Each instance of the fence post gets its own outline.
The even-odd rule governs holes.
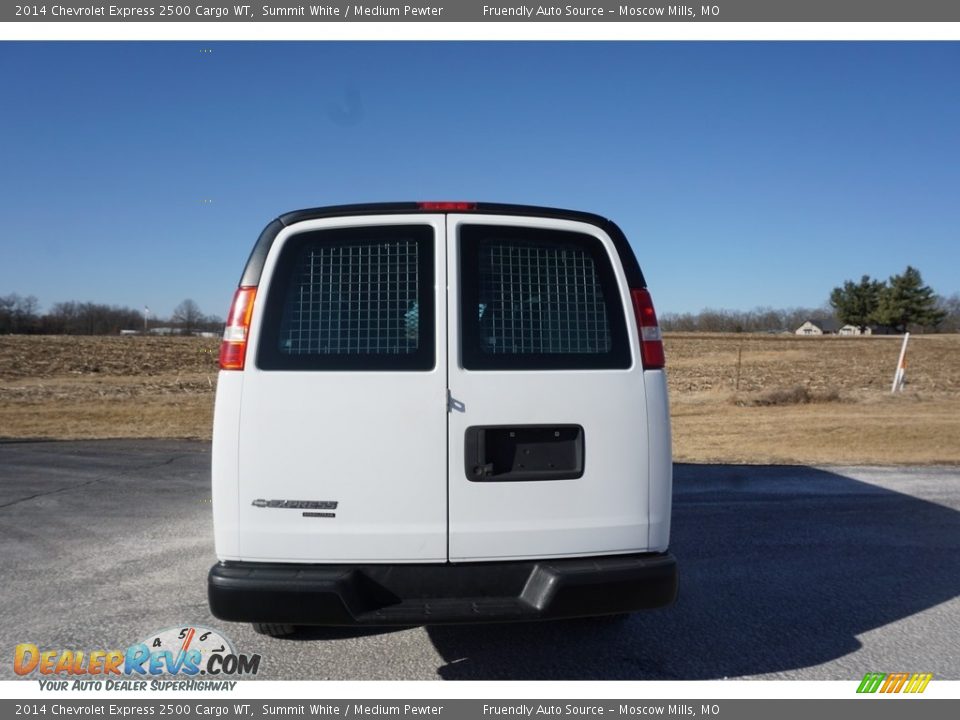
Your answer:
[[[905,378],[905,357],[910,334],[907,331],[904,336],[900,354],[891,390],[891,393],[895,393],[899,390],[903,389]]]

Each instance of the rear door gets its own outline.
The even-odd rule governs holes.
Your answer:
[[[644,386],[635,323],[629,322],[630,294],[613,242],[601,229],[584,222],[528,217],[452,214],[447,218],[449,298],[449,557],[451,561],[513,559],[620,553],[643,550],[648,546],[648,452]]]
[[[273,243],[263,271],[251,324],[250,347],[255,356],[244,372],[239,440],[239,546],[242,559],[301,562],[441,562],[447,559],[446,361],[445,228],[442,214],[334,218],[301,222],[282,231]]]

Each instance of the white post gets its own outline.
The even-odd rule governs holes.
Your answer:
[[[146,305],[144,308],[144,334],[147,334],[148,330],[148,316],[150,312],[149,308]]]
[[[909,332],[906,332],[904,337],[891,390],[892,393],[902,390],[905,379],[905,358],[907,346],[909,338]]]

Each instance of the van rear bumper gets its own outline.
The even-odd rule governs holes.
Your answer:
[[[677,591],[677,563],[671,553],[643,554],[531,561],[487,563],[369,565],[313,565],[243,562],[221,562],[211,568],[208,578],[208,596],[212,613],[220,620],[301,625],[401,625],[517,621],[615,614],[666,606],[674,601]]]

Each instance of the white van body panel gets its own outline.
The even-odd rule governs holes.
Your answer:
[[[648,415],[651,420],[648,424],[647,430],[649,466],[648,473],[649,501],[649,527],[648,550],[654,552],[662,552],[667,550],[669,543],[672,501],[672,444],[666,373],[662,370],[645,370],[644,381]]]
[[[647,549],[648,483],[644,470],[648,467],[648,447],[642,440],[645,417],[642,386],[628,373],[605,371],[601,377],[582,371],[539,373],[537,377],[501,372],[451,374],[451,396],[463,404],[464,411],[450,413],[450,561],[512,559],[639,552]],[[585,474],[579,479],[521,482],[470,482],[465,475],[462,438],[468,425],[507,425],[511,424],[526,425],[577,424],[585,429]],[[598,394],[620,398],[616,403],[596,404]],[[493,376],[504,396],[486,389]]]
[[[264,264],[251,321],[245,370],[220,372],[216,403],[213,445],[213,491],[216,550],[219,560],[293,563],[358,564],[476,562],[623,554],[666,550],[669,538],[672,464],[665,372],[643,370],[629,288],[613,240],[595,225],[564,219],[465,213],[348,216],[303,221],[281,230],[274,241]],[[286,242],[299,233],[328,229],[395,225],[429,226],[434,234],[435,367],[427,371],[279,371],[258,369],[256,359],[271,280]],[[547,229],[580,233],[596,238],[608,256],[623,311],[632,364],[624,369],[522,370],[467,370],[461,361],[459,233],[461,226],[479,224]],[[464,437],[469,426],[546,425],[581,425],[584,437],[584,474],[576,479],[499,482],[473,482],[465,474]],[[274,500],[336,502],[335,518],[288,508],[256,506],[254,502]]]
[[[212,497],[215,549],[218,558],[222,560],[241,560],[239,545],[240,528],[238,524],[239,513],[238,498],[238,442],[243,380],[244,373],[220,371],[218,375],[214,414],[214,429],[212,441]]]
[[[449,417],[450,561],[479,561],[642,552],[648,548],[649,458],[647,405],[630,294],[612,240],[596,226],[568,220],[464,214],[448,216],[450,337],[459,338],[460,259],[457,252],[460,227],[465,224],[539,228],[582,233],[601,241],[615,274],[634,363],[628,369],[576,370],[464,370],[456,341],[448,347],[452,406]],[[473,482],[466,477],[463,438],[468,426],[527,425],[551,425],[576,424],[584,429],[585,472],[578,479],[508,482]]]
[[[323,219],[299,223],[282,231],[276,238],[265,263],[253,313],[243,385],[238,440],[238,554],[242,559],[285,562],[374,563],[443,562],[447,560],[446,476],[446,361],[445,283],[446,261],[443,216],[427,214]],[[267,295],[276,262],[287,240],[298,233],[337,227],[427,225],[434,229],[434,288],[437,319],[435,341],[436,365],[432,371],[263,371],[255,362]],[[307,516],[298,509],[253,506],[257,499],[336,502],[335,517]]]

